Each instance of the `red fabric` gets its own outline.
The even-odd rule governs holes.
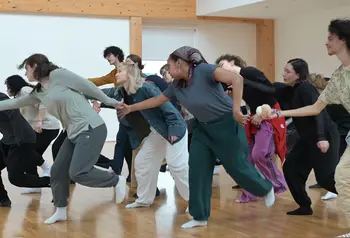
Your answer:
[[[276,153],[279,157],[283,165],[285,158],[287,152],[286,139],[287,129],[286,122],[284,117],[280,117],[269,121],[272,125],[274,130],[274,135],[273,135],[275,146]],[[254,143],[254,137],[259,128],[258,128],[253,124],[252,124],[250,120],[253,115],[249,115],[249,119],[245,125],[245,130],[248,141],[249,145],[250,144]],[[281,110],[281,109],[278,103],[276,103],[273,108],[274,109]]]

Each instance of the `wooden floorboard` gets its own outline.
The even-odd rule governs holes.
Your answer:
[[[114,203],[113,188],[89,188],[78,185],[72,185],[68,217],[68,221],[49,225],[43,224],[44,220],[54,213],[54,208],[51,202],[52,197],[50,189],[43,189],[42,194],[22,195],[21,189],[9,184],[6,171],[1,174],[13,204],[11,208],[0,208],[0,237],[7,238],[21,237],[32,238],[50,237],[63,238],[152,238],[160,237],[165,238],[171,237],[188,238],[206,237],[211,238],[217,237],[238,238],[322,238],[333,237],[350,231],[350,229],[346,229],[346,220],[336,200],[324,202],[319,199],[326,192],[322,189],[308,190],[313,202],[314,216],[292,217],[285,214],[287,210],[295,209],[296,205],[288,192],[278,196],[275,205],[270,209],[265,208],[263,200],[257,202],[245,204],[238,204],[234,203],[235,198],[239,195],[240,191],[230,189],[234,183],[230,177],[221,168],[221,175],[214,175],[211,217],[209,221],[208,227],[183,230],[180,226],[191,218],[185,211],[187,204],[180,198],[174,187],[174,182],[169,173],[160,173],[158,185],[161,191],[161,196],[156,199],[154,205],[150,208],[144,208],[128,210],[124,208],[126,203],[118,205]],[[113,144],[105,144],[104,154],[112,157],[113,149]],[[312,184],[315,180],[311,174],[308,184]],[[50,162],[50,153],[46,152],[45,156]],[[132,195],[127,202],[133,201]]]

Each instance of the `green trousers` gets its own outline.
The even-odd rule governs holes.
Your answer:
[[[196,121],[193,126],[193,132],[189,160],[189,187],[190,191],[189,206],[189,211],[194,220],[208,220],[210,214],[210,210],[212,187],[213,171],[216,161],[216,157],[220,158],[220,160],[227,173],[244,189],[256,196],[261,197],[265,196],[272,188],[271,182],[263,178],[252,164],[248,162],[248,146],[244,128],[237,123],[230,114],[212,122],[204,123]]]

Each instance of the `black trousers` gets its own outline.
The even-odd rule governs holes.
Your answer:
[[[52,152],[53,160],[55,161],[57,155],[64,141],[67,137],[67,133],[66,131],[62,131],[59,135],[55,141],[52,146]],[[101,154],[96,164],[98,166],[105,168],[109,168],[111,164],[111,160],[110,160],[106,157],[102,155]]]
[[[38,154],[43,155],[46,150],[50,144],[57,136],[59,132],[59,129],[50,130],[48,129],[42,129],[42,132],[40,133],[36,133],[36,152],[37,150]],[[40,166],[44,163],[44,159],[42,157],[38,165],[39,166]]]
[[[305,138],[298,138],[292,150],[287,154],[285,162],[283,166],[283,170],[285,178],[291,193],[294,199],[300,207],[311,207],[311,201],[307,194],[305,186],[309,175],[312,169],[314,169],[317,182],[323,188],[334,193],[337,193],[335,187],[334,175],[336,167],[339,161],[339,150],[340,136],[336,125],[332,124],[330,131],[327,136],[327,139],[330,145],[329,150],[323,154],[317,146],[317,141]]]
[[[0,171],[6,167],[8,172],[8,178],[11,184],[20,187],[28,187],[33,188],[50,187],[50,177],[39,177],[37,173],[37,166],[38,162],[42,157],[36,152],[35,148],[35,144],[22,144],[21,146],[13,145],[7,145],[0,143]],[[0,184],[0,200],[8,199],[8,197],[0,176],[1,181]]]
[[[118,132],[116,136],[116,142],[114,152],[114,157],[111,163],[111,166],[113,170],[117,175],[121,174],[124,162],[124,157],[127,163],[128,168],[129,172],[132,168],[132,149],[127,131],[124,126],[120,125],[119,128]],[[130,172],[129,174],[128,180],[129,178],[130,180]]]

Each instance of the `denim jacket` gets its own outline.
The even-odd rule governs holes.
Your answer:
[[[170,143],[169,136],[175,136],[180,137],[174,144],[183,138],[186,132],[187,126],[185,121],[177,109],[169,101],[157,107],[140,111],[141,114],[149,124],[153,128],[165,139]],[[134,103],[138,103],[161,94],[161,92],[156,86],[151,83],[145,82],[137,91],[136,93],[131,95],[134,101]],[[125,127],[128,133],[130,140],[131,145],[133,149],[137,148],[141,143],[141,138],[139,138],[134,130],[128,123],[125,119],[118,118],[121,125]],[[123,93],[122,89],[118,88],[105,88],[101,90],[106,94],[106,95],[119,101],[123,100]],[[101,106],[102,107],[111,108],[103,104]]]

